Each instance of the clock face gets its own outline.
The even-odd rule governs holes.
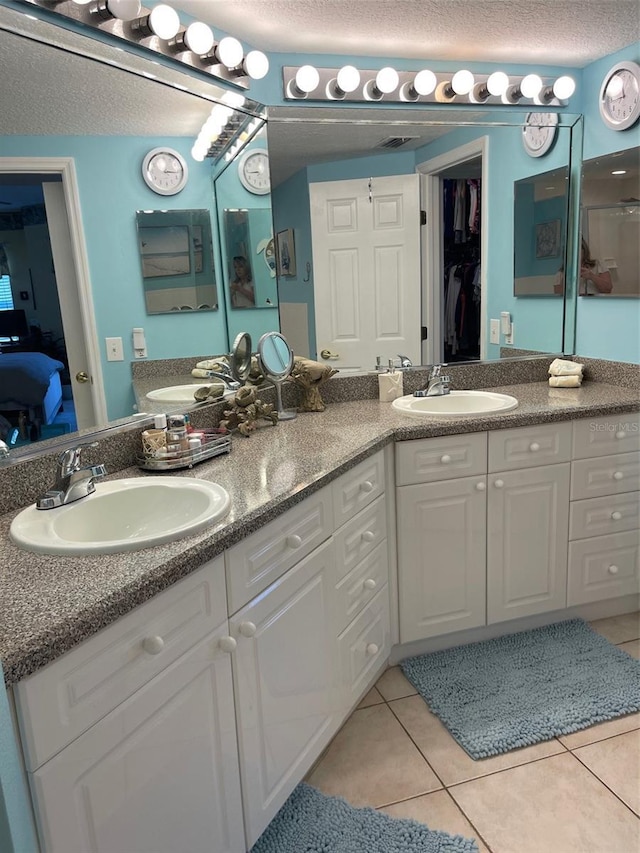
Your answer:
[[[632,126],[640,116],[640,66],[634,62],[626,61],[613,66],[604,78],[600,93],[599,104],[601,116],[608,127],[615,130],[623,130]]]
[[[168,148],[156,148],[147,153],[144,159],[142,169],[143,178],[149,187],[155,192],[162,195],[172,195],[181,191],[187,183],[188,169],[185,159],[176,151]]]
[[[238,172],[239,178],[244,187],[249,191],[256,194],[268,194],[270,191],[270,178],[268,154],[267,149],[252,149],[243,156],[238,165]]]
[[[554,141],[557,129],[558,117],[556,113],[531,112],[527,115],[524,126],[522,130],[523,137],[523,144],[526,151],[531,157],[539,157],[546,153],[550,148]]]

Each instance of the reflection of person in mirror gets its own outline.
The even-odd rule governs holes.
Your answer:
[[[592,258],[588,244],[583,237],[581,251],[580,282],[580,287],[579,294],[588,296],[598,294],[607,294],[612,292],[613,286],[611,275],[609,271],[596,259]]]
[[[598,294],[607,294],[612,292],[613,286],[610,272],[597,260],[592,258],[587,241],[582,237],[581,246],[580,282],[579,295],[586,296]],[[564,268],[562,266],[555,276],[554,294],[563,294],[565,277]]]
[[[230,286],[230,290],[231,306],[235,308],[248,307],[255,307],[255,294],[251,269],[249,264],[244,256],[234,256],[233,261],[234,273],[235,277]]]

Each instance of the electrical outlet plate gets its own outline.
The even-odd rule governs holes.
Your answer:
[[[514,325],[512,322],[510,325],[510,330],[509,334],[505,335],[505,344],[509,345],[513,345],[514,341]]]

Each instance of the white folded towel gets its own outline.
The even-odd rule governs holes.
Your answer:
[[[555,376],[553,375],[549,377],[549,385],[552,387],[578,387],[581,385],[582,379],[580,375],[561,375]]]
[[[560,359],[556,358],[549,367],[548,373],[553,376],[577,376],[582,377],[583,371],[583,365],[573,361]]]

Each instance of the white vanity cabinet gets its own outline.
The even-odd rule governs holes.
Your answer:
[[[575,422],[573,426],[573,452],[570,515],[568,597],[568,605],[583,604],[640,592],[640,434],[638,413]]]
[[[223,560],[219,557],[16,686],[15,695],[43,853],[155,853],[166,850],[188,850],[192,853],[241,853],[245,850],[230,655],[233,646],[226,619]]]

